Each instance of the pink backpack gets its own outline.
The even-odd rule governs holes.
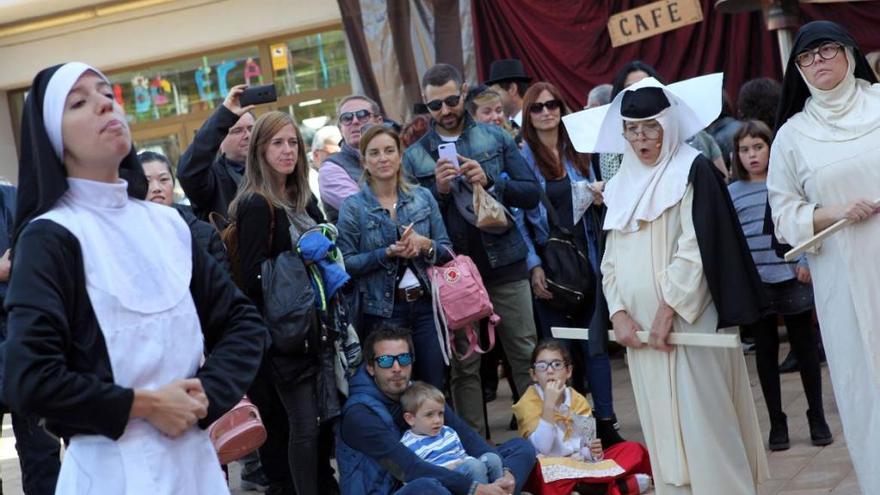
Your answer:
[[[225,465],[241,458],[257,450],[266,441],[267,433],[263,425],[257,407],[245,396],[239,403],[209,426],[208,433],[218,455],[221,465]]]
[[[494,313],[494,309],[477,268],[469,257],[455,254],[448,249],[453,259],[445,265],[429,267],[428,273],[432,286],[434,317],[444,361],[448,365],[450,356],[455,355],[460,360],[466,359],[476,352],[483,355],[495,346],[495,328],[500,321],[500,317]],[[488,317],[489,347],[485,350],[480,347],[477,329],[481,320]],[[467,351],[463,356],[459,356],[454,344],[454,331],[465,331],[469,345]]]

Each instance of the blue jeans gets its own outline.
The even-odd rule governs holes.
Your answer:
[[[600,419],[610,419],[614,414],[612,399],[612,386],[610,361],[607,353],[591,357],[587,340],[561,340],[560,342],[567,346],[571,354],[574,346],[578,346],[584,361],[583,366],[584,370],[579,373],[577,369],[573,375],[573,381],[576,389],[582,388],[578,381],[582,373],[586,373],[592,396],[595,418]],[[574,318],[554,309],[540,299],[536,299],[535,306],[541,339],[551,338],[551,326],[588,328],[591,316],[589,310]]]
[[[437,331],[434,322],[431,296],[427,295],[413,302],[395,301],[393,312],[391,318],[385,318],[373,315],[365,314],[363,318],[367,335],[377,326],[384,323],[407,328],[412,331],[415,359],[413,366],[413,379],[424,381],[444,391],[445,373],[446,366],[443,360]]]
[[[481,484],[492,483],[503,475],[502,459],[495,453],[490,452],[483,455],[478,459],[473,457],[468,457],[461,463],[455,467],[455,471],[465,475],[474,481]]]
[[[537,460],[534,448],[528,440],[521,438],[516,438],[495,447],[497,454],[501,457],[503,465],[509,469],[516,481],[515,494],[520,493]],[[393,494],[395,495],[451,495],[451,492],[435,479],[421,478],[410,482]]]

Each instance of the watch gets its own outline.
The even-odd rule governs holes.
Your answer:
[[[430,248],[425,252],[425,257],[430,259],[434,257],[435,251],[433,243],[432,243]]]

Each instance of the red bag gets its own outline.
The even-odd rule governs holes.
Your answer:
[[[446,265],[429,267],[428,272],[432,287],[434,318],[445,363],[449,365],[449,357],[454,354],[461,360],[467,359],[475,352],[482,354],[491,350],[495,343],[495,327],[500,321],[500,317],[494,313],[494,309],[477,268],[469,256],[457,255],[448,249],[453,258]],[[460,357],[454,345],[454,335],[449,330],[465,331],[469,344],[468,351]],[[479,325],[481,320],[488,317],[489,347],[484,350],[479,345],[479,340],[475,325]]]
[[[245,396],[239,403],[209,426],[208,433],[218,455],[221,465],[225,465],[241,458],[257,450],[266,441],[267,433],[262,423],[257,407]]]

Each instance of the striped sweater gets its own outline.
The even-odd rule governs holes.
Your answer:
[[[796,267],[798,263],[807,263],[803,257],[797,262],[787,262],[777,256],[771,246],[771,236],[763,233],[763,228],[767,198],[767,188],[765,182],[749,181],[740,180],[729,184],[728,189],[761,279],[765,283],[778,283],[790,280],[796,277]]]
[[[401,442],[423,460],[434,465],[452,469],[469,457],[456,431],[449,427],[444,425],[439,433],[435,436],[420,435],[409,430],[403,435]]]

